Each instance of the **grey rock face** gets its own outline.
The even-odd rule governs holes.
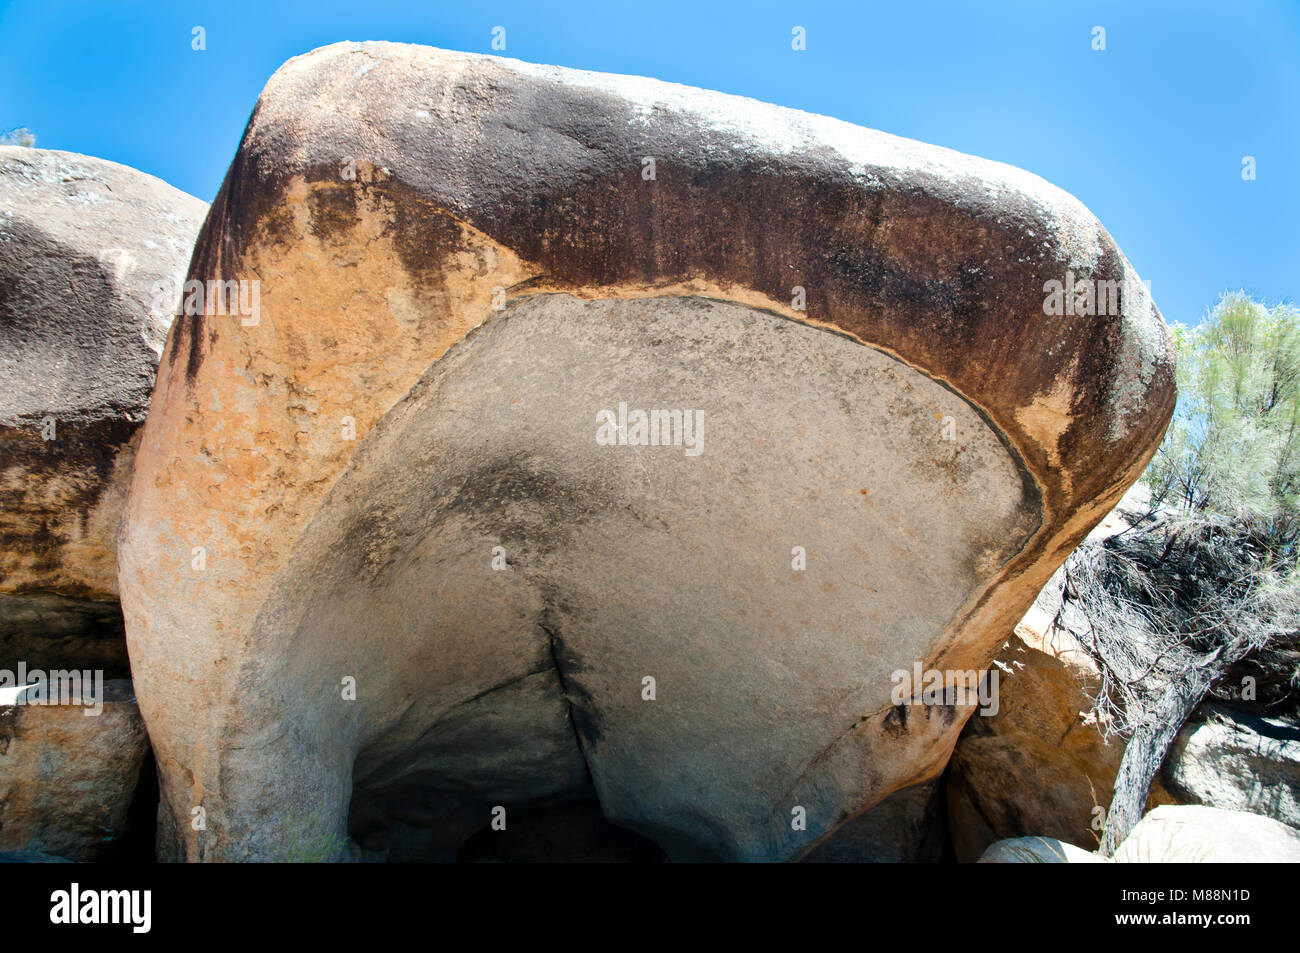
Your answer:
[[[824,818],[840,808],[798,780],[811,755],[840,745],[844,732],[887,707],[891,672],[921,654],[982,582],[978,558],[997,566],[1020,546],[1038,514],[1001,442],[962,400],[899,362],[833,334],[727,303],[688,298],[588,302],[553,294],[526,298],[486,323],[443,358],[376,430],[300,540],[282,598],[306,609],[292,638],[290,682],[311,684],[346,670],[366,686],[367,702],[356,709],[352,812],[411,783],[472,788],[487,806],[514,793],[532,798],[580,793],[592,781],[609,821],[662,839],[679,838],[678,856],[719,857],[796,853],[812,839],[781,821],[798,804]],[[695,446],[601,446],[598,413],[620,405],[690,411]],[[929,714],[889,736],[889,756],[932,736]],[[966,440],[956,466],[951,445],[933,437],[935,414],[954,417]],[[794,544],[828,564],[813,577],[790,569]],[[765,818],[758,843],[735,843],[737,817]],[[373,650],[373,638],[401,646],[402,665]],[[492,571],[492,545],[503,546],[510,568]],[[714,749],[731,752],[726,774],[715,771]],[[655,678],[659,698],[641,699],[643,678]],[[888,542],[858,553],[863,537]]]
[[[1180,733],[1161,768],[1165,783],[1181,802],[1263,815],[1300,829],[1300,727],[1285,720],[1254,716],[1224,705],[1208,703],[1201,706]]]

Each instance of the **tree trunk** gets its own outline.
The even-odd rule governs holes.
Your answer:
[[[1102,857],[1110,857],[1141,818],[1153,780],[1182,726],[1209,691],[1213,680],[1202,678],[1195,670],[1189,678],[1178,679],[1169,685],[1152,719],[1135,732],[1126,745],[1115,783],[1113,798],[1107,814],[1100,850]]]

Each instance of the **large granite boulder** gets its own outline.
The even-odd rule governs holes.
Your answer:
[[[159,356],[206,204],[150,176],[108,161],[64,152],[0,146],[0,667],[12,669],[20,659],[33,668],[66,666],[100,668],[112,676],[126,676],[127,661],[117,596],[116,537],[137,435],[147,410]]]
[[[41,852],[72,860],[89,861],[120,858],[129,848],[126,840],[149,749],[148,737],[128,680],[109,680],[96,687],[91,679],[78,683],[76,693],[32,701],[13,698],[14,688],[0,692],[0,852]]]
[[[128,497],[118,558],[135,681],[161,769],[160,855],[178,859],[272,859],[306,843],[318,856],[443,856],[506,815],[596,797],[607,820],[656,842],[672,859],[795,859],[890,795],[936,778],[975,703],[900,683],[898,672],[979,673],[1056,567],[1135,479],[1160,440],[1175,398],[1167,332],[1141,281],[1102,227],[1076,199],[1017,169],[786,109],[679,86],[395,44],[336,44],[290,61],[268,82],[197,245],[189,278],[239,289],[241,308],[181,317],[169,337]]]

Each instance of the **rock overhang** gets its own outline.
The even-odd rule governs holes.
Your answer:
[[[157,670],[141,686],[142,706],[156,718],[187,696],[181,683],[229,650],[235,660],[214,691],[241,698],[236,673],[287,672],[302,654],[284,650],[320,627],[293,624],[303,586],[332,559],[316,539],[319,516],[360,475],[363,458],[416,396],[425,374],[495,325],[499,297],[508,316],[560,297],[660,309],[668,299],[779,317],[890,359],[963,405],[1018,472],[1032,525],[1002,561],[968,553],[980,579],[945,623],[930,625],[914,648],[929,663],[981,668],[1054,567],[1141,470],[1163,431],[1173,402],[1172,363],[1162,321],[1130,265],[1082,204],[1026,172],[794,111],[650,80],[606,76],[395,44],[340,44],[294,59],[271,78],[196,250],[191,277],[261,279],[266,320],[247,331],[206,315],[176,325],[155,400],[163,408],[143,449],[156,485],[132,492],[137,517],[123,542],[139,604],[137,641]],[[949,720],[904,754],[888,753],[852,724],[810,748],[807,769],[768,767],[794,788],[812,771],[823,833],[859,809],[939,768],[962,719]],[[177,543],[200,532],[229,557],[219,574],[194,581],[234,625],[159,607],[149,593],[178,570]],[[1044,306],[1045,284],[1069,274],[1120,285],[1119,313],[1053,315]],[[737,832],[715,817],[706,826],[719,856],[789,856],[799,850],[772,833]],[[252,699],[253,709],[197,728],[271,736],[285,710]],[[384,732],[384,714],[329,742],[330,757],[343,764]],[[336,583],[363,586],[373,549],[360,519],[357,537],[333,548],[358,563]],[[189,782],[195,792],[224,798],[218,778],[253,774],[224,754]],[[177,659],[168,626],[219,640],[197,660]],[[497,487],[564,487],[555,475],[495,469]],[[602,804],[644,797],[645,785],[606,782]],[[910,732],[904,719],[877,712],[869,728],[889,738]],[[523,595],[512,619],[536,630],[539,608]],[[336,775],[323,785],[327,801],[346,805],[349,783]],[[333,424],[346,415],[357,427],[355,445],[332,439]],[[524,514],[518,538],[557,529]],[[489,517],[508,529],[511,509],[499,500]],[[382,487],[362,496],[378,505],[401,497]],[[522,659],[547,647],[534,631]],[[194,487],[221,486],[220,506]],[[177,759],[191,757],[178,729]],[[906,772],[872,765],[906,760]],[[162,473],[178,488],[157,491]],[[681,791],[703,792],[679,775]]]
[[[280,682],[318,681],[315,660],[322,653],[359,679],[378,702],[340,711],[336,731],[354,739],[353,813],[372,787],[401,788],[402,775],[435,791],[469,708],[505,704],[548,713],[494,712],[480,718],[511,720],[513,735],[478,738],[475,750],[498,774],[478,795],[487,804],[501,784],[522,784],[521,755],[535,746],[559,753],[571,794],[593,782],[606,814],[640,829],[669,830],[683,795],[656,790],[657,812],[643,810],[651,779],[621,791],[637,762],[662,763],[720,745],[733,752],[752,746],[753,776],[740,785],[757,804],[782,794],[770,789],[863,718],[888,709],[892,672],[934,652],[939,636],[992,572],[1017,552],[1040,522],[1037,498],[1019,463],[971,406],[899,361],[832,333],[730,303],[688,297],[589,301],[556,294],[525,297],[496,313],[443,356],[371,433],[295,545],[283,587],[295,600],[256,623],[261,632],[292,627]],[[756,806],[737,804],[736,777],[714,775],[698,796],[705,829],[676,831],[692,855],[725,856],[737,846],[708,840],[730,814],[752,814]],[[653,430],[601,442],[602,420],[637,420],[668,419],[665,441]],[[675,703],[644,723],[637,692],[648,675]],[[821,567],[816,585],[790,566],[795,546]],[[370,651],[378,628],[404,661],[396,667]],[[548,798],[567,790],[553,781],[540,786]],[[458,790],[466,781],[443,777],[443,787]],[[945,419],[961,439],[943,440]],[[588,773],[572,770],[577,753]]]

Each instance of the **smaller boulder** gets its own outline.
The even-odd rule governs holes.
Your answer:
[[[1114,854],[1114,861],[1121,863],[1300,863],[1300,832],[1273,819],[1254,814],[1196,805],[1173,806],[1167,805],[1152,810],[1133,829]]]
[[[1101,671],[1078,637],[1088,624],[1071,605],[1062,610],[1064,575],[1059,569],[1051,578],[994,661],[999,673],[998,710],[990,716],[975,715],[968,721],[950,762],[947,787],[948,817],[956,858],[961,862],[975,862],[994,841],[1041,834],[1087,850],[1096,850],[1105,809],[1109,807],[1124,750],[1124,738],[1110,736],[1093,711],[1093,700],[1101,688]],[[1140,484],[1131,487],[1119,504],[1088,536],[1094,543],[1121,532],[1144,518],[1150,507],[1150,492]],[[1151,786],[1147,808],[1176,801],[1157,778]]]
[[[0,146],[0,666],[12,669],[20,659],[32,667],[102,666],[110,677],[127,677],[129,669],[118,597],[116,537],[141,425],[149,406],[157,366],[206,204],[145,173],[102,159],[60,151]]]
[[[1105,863],[1103,859],[1096,854],[1055,838],[1031,836],[1000,840],[990,845],[979,858],[978,863]]]
[[[0,705],[0,852],[28,854],[38,852],[78,861],[111,859],[127,834],[128,817],[149,749],[146,731],[129,680],[103,682],[102,707],[96,716],[93,690],[82,686],[81,704],[14,703],[15,689],[7,689]]]
[[[1165,784],[1180,802],[1258,814],[1273,818],[1295,828],[1300,828],[1300,726],[1278,718],[1259,717],[1223,704],[1208,703],[1202,705],[1184,727],[1164,762],[1163,773]]]

